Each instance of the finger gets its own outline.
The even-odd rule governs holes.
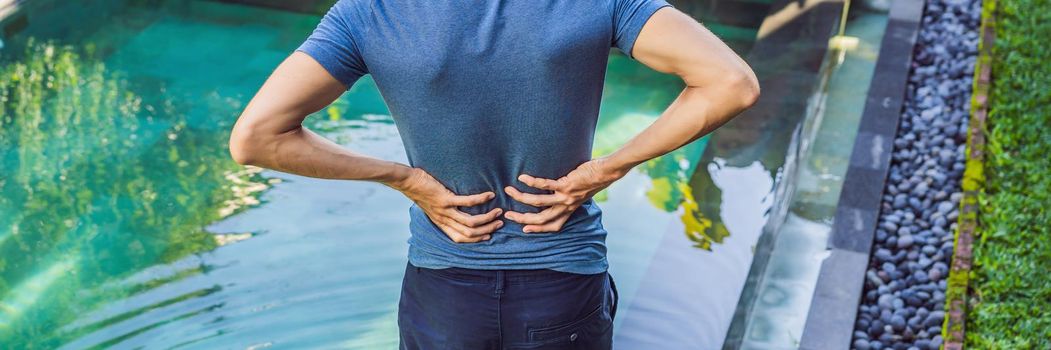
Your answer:
[[[521,174],[518,178],[520,181],[531,187],[548,190],[558,190],[560,187],[559,183],[555,180],[534,177],[526,174]]]
[[[478,237],[482,237],[482,240],[488,240],[491,236],[491,234],[504,225],[503,221],[499,220],[495,220],[484,225],[478,227],[472,228],[473,232],[471,232],[474,236]]]
[[[448,199],[449,205],[454,206],[463,206],[465,207],[478,205],[487,202],[495,197],[495,193],[488,191],[490,192],[478,193],[480,194],[462,196],[454,195]]]
[[[457,232],[473,241],[477,241],[486,240],[490,234],[498,228],[503,226],[503,222],[499,220],[495,220],[479,227],[468,227],[453,221],[450,225],[454,227]]]
[[[496,208],[484,214],[472,215],[468,214],[456,209],[451,209],[452,213],[451,217],[458,222],[468,227],[477,227],[490,222],[498,218],[501,213],[502,215],[502,209]]]
[[[551,206],[562,203],[561,196],[556,194],[541,195],[526,193],[522,192],[511,186],[504,187],[505,192],[514,199],[518,201],[532,206],[541,207]]]
[[[512,211],[508,211],[505,215],[508,219],[524,225],[541,225],[552,221],[565,212],[562,206],[552,206],[538,213],[521,213]]]
[[[487,240],[491,237],[488,235],[473,236],[469,234],[468,228],[457,223],[451,221],[447,224],[441,225],[439,226],[446,234],[452,240],[456,243],[472,243]]]
[[[565,222],[569,216],[563,216],[552,222],[547,223],[542,225],[527,225],[523,227],[523,232],[534,233],[542,233],[557,232],[561,230],[562,226]]]

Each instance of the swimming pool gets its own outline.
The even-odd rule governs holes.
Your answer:
[[[317,25],[318,15],[207,1],[100,1],[81,6],[40,0],[20,4],[42,15],[10,19],[3,49],[3,71],[8,97],[0,139],[0,252],[0,343],[17,348],[263,348],[268,346],[327,348],[390,348],[397,342],[395,312],[406,252],[408,200],[379,184],[321,180],[238,166],[227,157],[226,136],[242,106],[270,72]],[[755,232],[770,208],[775,174],[759,164],[714,163],[697,170],[707,137],[640,167],[596,197],[603,208],[611,269],[623,297],[615,330],[618,344],[721,344],[749,266],[755,237],[737,232]],[[683,87],[677,78],[652,71],[620,54],[610,57],[594,154],[608,153],[653,121]],[[307,125],[348,148],[381,158],[406,162],[397,131],[372,80],[366,76],[334,104],[308,119]],[[733,198],[692,190],[699,178],[718,187],[745,189]],[[727,218],[707,217],[704,205],[723,205]],[[652,340],[656,327],[682,336]],[[57,40],[52,44],[25,41],[30,36]],[[746,47],[748,41],[737,37],[735,47]],[[76,26],[61,24],[77,17]]]

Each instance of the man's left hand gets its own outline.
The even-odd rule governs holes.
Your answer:
[[[522,230],[527,233],[540,232],[555,232],[559,231],[572,213],[587,200],[597,193],[625,175],[628,171],[616,169],[608,162],[607,158],[597,158],[582,164],[568,174],[556,180],[540,178],[525,174],[520,175],[518,180],[533,188],[554,191],[550,194],[533,194],[521,192],[512,186],[505,187],[503,191],[516,200],[534,207],[547,207],[538,213],[523,213],[511,211],[505,212],[504,216],[510,220],[525,225]]]

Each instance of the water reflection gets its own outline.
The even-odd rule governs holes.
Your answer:
[[[681,220],[673,221],[651,260],[614,340],[626,348],[733,348],[740,345],[740,330],[730,331],[735,313],[749,314],[755,290],[747,285],[752,269],[761,271],[767,261],[760,256],[770,249],[763,239],[785,222],[787,206],[782,204],[791,193],[800,150],[805,149],[811,116],[819,114],[822,98],[819,77],[832,22],[838,15],[841,3],[816,0],[805,2],[775,2],[757,33],[758,38],[745,57],[756,71],[765,92],[756,105],[713,133],[689,183],[698,214],[711,220],[711,227],[724,226],[726,235],[699,236],[713,253],[699,255],[697,249],[685,249],[697,242],[681,235],[684,226]],[[700,227],[707,228],[707,222],[698,220]]]
[[[54,347],[84,332],[78,329],[56,332],[56,328],[75,320],[79,313],[118,299],[130,297],[144,288],[101,288],[108,283],[149,266],[173,262],[187,255],[213,249],[217,243],[202,227],[243,207],[249,194],[261,190],[258,177],[239,170],[221,146],[224,136],[217,132],[196,130],[184,119],[183,107],[166,100],[145,100],[132,89],[128,81],[99,62],[84,59],[72,48],[32,42],[25,53],[0,68],[0,95],[4,116],[0,121],[0,209],[0,340],[11,348]],[[212,100],[205,103],[213,114],[232,116],[240,107],[236,101]]]
[[[598,124],[594,152],[596,156],[603,156],[614,151],[658,118],[660,113],[677,95],[684,86],[679,78],[669,75],[657,74],[646,67],[622,57],[614,56],[608,64],[611,78],[607,80],[603,96],[601,117]],[[658,210],[672,215],[681,209],[685,212],[678,216],[685,225],[684,234],[689,237],[695,247],[710,251],[712,243],[719,243],[729,234],[721,224],[716,225],[701,212],[689,181],[696,169],[699,158],[709,144],[706,136],[672,152],[639,165],[636,170],[649,179],[649,184],[645,186],[645,200]],[[596,200],[605,204],[604,208],[611,206],[630,206],[627,200],[606,204],[609,190],[597,194]],[[665,217],[645,216],[636,219],[663,222]],[[614,224],[613,229],[620,229],[619,225]]]
[[[697,211],[709,219],[701,222],[708,235],[684,235],[691,220],[672,219],[664,222],[651,222],[649,226],[659,228],[655,253],[645,265],[645,271],[638,278],[637,287],[624,312],[618,311],[619,332],[615,333],[615,343],[626,349],[687,348],[692,349],[712,349],[721,347],[752,260],[754,243],[758,238],[767,219],[773,200],[771,191],[774,181],[765,167],[757,161],[742,167],[730,166],[725,160],[716,158],[693,174],[689,195],[697,199]],[[719,240],[719,244],[708,244],[710,252],[696,249],[697,240],[704,242]],[[717,236],[723,230],[733,235]],[[710,181],[710,185],[703,185],[702,181]],[[698,189],[710,189],[706,193]]]
[[[729,232],[721,221],[714,224],[712,220],[705,217],[698,202],[693,195],[693,188],[684,183],[680,185],[680,190],[686,197],[683,206],[684,212],[681,218],[684,225],[685,233],[688,239],[693,242],[695,247],[706,250],[711,251],[713,243],[722,243],[725,238],[729,236]],[[712,190],[718,188],[714,186],[704,187]],[[708,176],[704,179],[710,179]]]

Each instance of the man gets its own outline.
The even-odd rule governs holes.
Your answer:
[[[377,181],[403,193],[415,203],[410,208],[409,263],[404,277],[398,319],[402,349],[610,348],[617,293],[607,270],[601,212],[591,197],[641,163],[682,146],[712,131],[755,102],[760,89],[748,65],[700,24],[662,0],[342,0],[334,5],[306,41],[275,70],[246,108],[234,128],[229,145],[235,161],[317,178]],[[608,157],[590,158],[608,54],[612,46],[655,70],[679,75],[687,86],[658,120]],[[402,136],[410,165],[376,159],[347,150],[301,126],[302,119],[335,100],[364,74],[372,74]]]

